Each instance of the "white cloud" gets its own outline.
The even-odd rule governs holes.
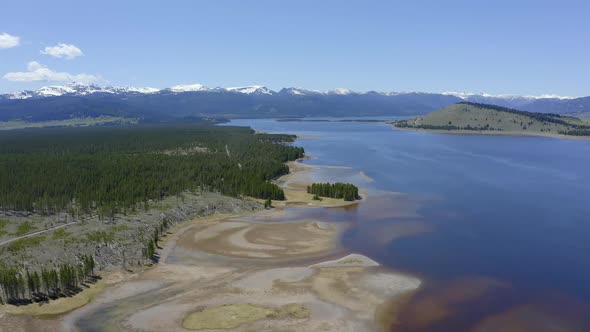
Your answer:
[[[45,49],[41,51],[41,54],[49,55],[54,57],[61,58],[73,59],[76,57],[84,55],[80,48],[79,48],[74,45],[62,43],[60,43],[55,46],[45,47]]]
[[[0,49],[5,48],[10,48],[18,46],[20,43],[20,38],[16,36],[13,36],[7,33],[1,33],[0,36]]]
[[[44,81],[48,82],[53,81],[72,81],[86,83],[91,83],[99,80],[98,76],[83,73],[79,74],[71,74],[64,72],[56,72],[35,61],[28,62],[27,72],[10,72],[4,75],[3,78],[10,81],[30,82],[31,81]]]

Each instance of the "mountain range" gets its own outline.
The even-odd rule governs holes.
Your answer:
[[[0,95],[0,121],[18,120],[31,121],[59,120],[80,117],[112,116],[137,118],[146,121],[157,121],[190,117],[207,117],[230,118],[267,117],[359,116],[406,115],[426,114],[435,110],[460,102],[482,103],[528,111],[563,114],[570,113],[590,112],[590,97],[574,98],[554,96],[524,96],[473,94],[453,92],[437,93],[413,92],[356,92],[346,89],[338,89],[327,91],[308,90],[300,88],[286,88],[276,91],[260,86],[210,88],[200,84],[178,85],[163,89],[149,88],[100,86],[90,84],[71,83],[61,86],[52,86]]]

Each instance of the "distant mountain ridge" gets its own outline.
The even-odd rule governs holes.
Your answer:
[[[0,121],[16,120],[27,121],[40,121],[103,116],[131,117],[148,121],[188,117],[222,117],[227,118],[270,117],[359,116],[403,115],[425,114],[462,101],[489,104],[529,111],[559,113],[590,112],[590,97],[575,98],[552,96],[517,96],[459,93],[455,92],[435,93],[413,92],[357,92],[346,89],[336,89],[328,91],[318,91],[292,87],[274,91],[263,86],[212,88],[199,84],[178,85],[162,89],[146,87],[118,87],[76,83],[69,83],[62,86],[52,86],[0,95]]]
[[[265,94],[269,95],[280,94],[307,95],[327,94],[336,95],[365,94],[377,94],[389,96],[408,94],[425,93],[423,92],[378,92],[374,91],[362,92],[357,92],[343,88],[339,88],[326,91],[310,90],[292,87],[288,88],[284,88],[277,92],[263,86],[255,85],[251,86],[220,88],[222,87],[210,88],[200,84],[196,84],[178,85],[167,88],[161,89],[149,87],[120,87],[106,86],[102,87],[98,85],[73,82],[63,85],[55,85],[43,87],[36,90],[23,90],[6,94],[0,94],[5,99],[26,99],[33,98],[52,97],[66,95],[87,95],[97,93],[119,94],[132,93],[146,94],[172,92],[178,93],[187,92],[234,92],[246,94]],[[499,101],[503,100],[507,103],[526,104],[540,99],[559,100],[568,100],[576,98],[553,95],[531,96],[505,95],[494,95],[483,93],[479,94],[475,93],[455,92],[444,92],[440,95],[454,96],[466,101],[472,102]]]

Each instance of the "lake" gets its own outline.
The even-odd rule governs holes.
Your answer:
[[[424,283],[419,291],[396,307],[400,318],[394,327],[399,331],[590,331],[590,201],[590,141],[529,137],[450,135],[395,130],[383,123],[349,122],[279,122],[267,119],[232,120],[228,125],[250,126],[256,130],[274,133],[290,133],[304,136],[294,144],[304,147],[311,159],[304,162],[313,165],[342,167],[320,168],[316,180],[352,182],[369,191],[369,198],[353,209],[291,209],[290,213],[311,214],[324,219],[353,221],[355,226],[345,233],[341,242],[349,251],[365,254],[391,269],[421,277]]]

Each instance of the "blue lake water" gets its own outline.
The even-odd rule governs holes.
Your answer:
[[[541,331],[552,326],[565,331],[590,331],[590,222],[590,141],[529,137],[447,135],[395,130],[383,123],[345,122],[279,122],[267,119],[231,121],[229,125],[250,126],[257,130],[275,133],[290,133],[311,137],[297,140],[296,145],[302,146],[313,159],[305,162],[310,164],[352,167],[324,169],[318,174],[324,180],[353,182],[369,190],[369,199],[353,209],[325,209],[315,213],[329,220],[354,220],[355,226],[343,236],[342,243],[351,251],[367,254],[390,268],[419,276],[425,281],[422,289],[401,307],[402,317],[396,328],[401,331],[500,331],[502,324],[517,324],[519,319],[526,321],[524,330]]]

